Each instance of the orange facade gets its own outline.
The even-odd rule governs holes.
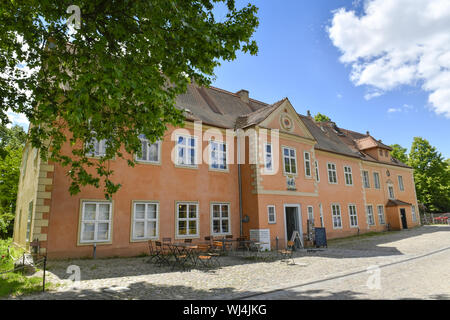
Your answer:
[[[51,258],[84,257],[92,256],[94,242],[97,256],[131,256],[147,253],[147,240],[169,237],[173,240],[191,238],[195,241],[204,241],[205,236],[231,236],[251,235],[257,230],[269,231],[271,248],[284,247],[293,230],[298,230],[305,241],[308,229],[308,219],[313,221],[315,227],[325,226],[328,238],[342,237],[366,232],[387,230],[388,225],[393,229],[411,228],[419,224],[417,204],[412,169],[372,158],[365,159],[318,148],[317,136],[287,101],[274,107],[263,120],[244,129],[253,132],[244,139],[239,139],[223,129],[205,126],[195,128],[193,123],[188,121],[180,136],[178,129],[170,128],[153,155],[157,161],[139,163],[132,169],[124,159],[110,160],[110,168],[115,172],[114,181],[123,185],[108,203],[101,189],[86,186],[78,195],[70,196],[68,192],[70,181],[65,168],[57,164],[43,164],[50,172],[39,174],[38,190],[43,178],[47,184],[44,192],[37,191],[25,201],[26,185],[19,186],[19,202],[35,202],[43,213],[44,220],[28,227],[32,238],[40,238],[42,250]],[[211,166],[211,141],[225,143],[225,150],[220,143],[216,144],[219,156],[226,155],[226,169]],[[15,227],[14,242],[25,247],[26,241],[20,226]],[[197,157],[196,165],[179,164],[189,160],[191,142]],[[239,182],[241,182],[242,203],[239,198]],[[368,185],[364,186],[365,172],[368,177]],[[71,152],[68,144],[62,152]],[[241,165],[237,164],[239,154]],[[240,165],[240,180],[238,171]]]

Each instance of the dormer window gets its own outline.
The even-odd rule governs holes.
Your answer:
[[[383,156],[383,150],[381,149],[379,149],[379,152],[380,156]]]
[[[389,155],[389,153],[386,149],[385,151],[385,156],[388,157]]]

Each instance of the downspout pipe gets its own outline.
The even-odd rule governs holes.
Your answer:
[[[238,171],[238,183],[239,203],[240,233],[240,237],[244,236],[243,235],[243,215],[242,194],[242,186],[241,165],[241,141],[240,137],[241,129],[237,129],[237,151]]]

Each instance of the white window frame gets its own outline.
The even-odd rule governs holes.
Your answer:
[[[416,212],[415,205],[412,205],[411,208],[412,217],[412,221],[415,222],[417,221],[417,216]]]
[[[93,147],[93,151],[92,152],[88,152],[87,151],[86,156],[91,157],[102,157],[106,155],[107,141],[107,139],[103,139],[99,141],[99,140],[95,138],[91,138],[93,139],[88,143],[89,147],[91,146]],[[98,152],[95,150],[98,149]],[[98,145],[98,147],[95,146]]]
[[[189,135],[182,135],[178,134],[180,135],[176,135],[176,166],[183,167],[197,167],[198,163],[197,159],[198,149],[198,140],[197,136]],[[185,148],[184,157],[183,156],[185,163],[180,163],[179,150],[181,148]],[[187,152],[194,148],[194,163],[188,163],[187,159],[190,159],[190,152]],[[184,146],[179,144],[179,140],[180,138],[184,138],[186,142]],[[190,140],[194,140],[194,146],[192,147],[188,141],[190,142]]]
[[[366,204],[366,210],[367,224],[370,226],[374,226],[376,225],[374,215],[373,209],[373,205],[372,204],[368,204],[367,206]],[[371,208],[371,210],[368,209]],[[370,223],[371,222],[373,223]]]
[[[353,179],[352,172],[352,168],[353,167],[345,165],[347,166],[344,166],[344,175],[345,185],[348,186],[353,186]],[[350,181],[350,183],[347,182],[348,178]]]
[[[211,228],[211,235],[217,236],[220,235],[227,235],[231,234],[231,220],[230,203],[222,202],[211,202],[210,206]],[[228,231],[223,233],[222,228],[222,220],[226,220],[228,224]],[[214,229],[214,220],[219,220],[220,232],[215,232]],[[219,217],[214,217],[214,206],[219,206]],[[227,218],[222,216],[223,207],[226,206],[228,214]]]
[[[268,219],[268,223],[271,224],[275,224],[276,222],[276,210],[275,205],[268,205],[267,207]],[[270,209],[273,209],[273,219],[271,219],[271,216]]]
[[[156,141],[155,143],[151,144],[150,143],[149,139],[148,139],[144,137],[139,137],[139,138],[141,142],[141,153],[143,149],[142,146],[144,142],[147,143],[147,152],[146,156],[147,160],[142,159],[141,160],[137,154],[135,158],[137,162],[147,163],[154,164],[160,164],[161,162],[161,141]],[[148,160],[149,156],[149,150],[152,145],[157,145],[157,160]]]
[[[214,140],[210,140],[209,145],[209,156],[210,162],[209,167],[211,170],[218,171],[228,171],[228,147],[226,142]],[[213,144],[217,144],[217,148],[219,148],[215,151],[217,154],[216,158],[217,160],[217,168],[212,167],[214,164],[212,155],[213,151],[212,146]],[[225,151],[221,150],[219,146],[223,146],[225,147]],[[221,163],[222,156],[224,156],[224,163]],[[224,168],[220,168],[220,164],[224,166]]]
[[[376,171],[374,171],[373,174],[374,184],[374,188],[380,190],[378,189],[382,189],[381,188],[380,173]]]
[[[315,160],[315,168],[316,178],[317,182],[320,182],[319,167],[318,162],[319,161]]]
[[[362,174],[363,176],[363,187],[366,188],[370,188],[370,182],[369,171],[367,170],[363,170]]]
[[[335,163],[329,162],[327,164],[328,182],[331,184],[338,184],[337,172],[337,168]],[[331,181],[331,178],[333,175],[334,174],[335,181]],[[331,168],[330,169],[330,164],[333,167]],[[330,174],[331,172],[331,176]]]
[[[356,228],[358,227],[358,223],[357,208],[355,204],[349,204],[348,206],[348,210],[350,227],[352,228]],[[352,222],[356,221],[356,224]],[[355,210],[352,210],[353,209]]]
[[[180,239],[181,238],[192,238],[199,237],[200,232],[199,229],[199,206],[198,202],[189,202],[180,201],[176,202],[176,217],[175,221],[176,225],[175,226],[176,238]],[[186,234],[180,234],[179,231],[179,221],[186,221]],[[189,222],[191,221],[196,221],[196,234],[190,234],[189,231]],[[179,215],[179,211],[180,205],[186,205],[186,218],[180,218]],[[188,209],[192,206],[196,206],[196,217],[194,218],[190,218],[189,215],[190,210]]]
[[[81,204],[82,207],[81,212],[80,222],[81,226],[80,230],[79,241],[80,244],[97,243],[106,243],[111,242],[112,237],[111,236],[111,232],[113,209],[113,204],[111,201],[107,201],[83,200]],[[107,239],[99,240],[98,237],[98,223],[108,223],[108,235]],[[94,220],[88,220],[84,219],[85,207],[88,204],[94,204],[96,209],[95,214]],[[94,240],[83,240],[83,236],[85,228],[85,224],[94,224]],[[105,205],[105,204],[109,205],[109,220],[102,220],[98,219],[99,213],[99,205]]]
[[[321,203],[319,205],[319,209],[320,217],[321,227],[324,227],[324,222],[323,211],[323,207]]]
[[[271,143],[265,143],[264,146],[264,171],[267,173],[272,173],[274,169],[273,168],[273,148]],[[270,160],[270,167],[268,167],[268,160],[267,162],[269,156]],[[270,147],[270,152],[267,152],[267,148]]]
[[[388,198],[391,199],[395,199],[395,193],[394,186],[391,184],[389,184],[388,187]],[[392,191],[392,196],[391,193],[391,189]]]
[[[298,174],[297,166],[296,149],[291,147],[284,146],[282,147],[283,161],[283,171],[285,175],[292,175],[297,176]],[[285,161],[286,157],[289,161],[289,167],[291,172],[287,172],[286,169]],[[294,163],[295,172],[292,172],[292,161],[290,160],[294,160],[295,165]],[[288,155],[287,157],[284,153],[285,150],[288,150]],[[294,151],[294,155],[292,158],[291,154],[291,151]]]
[[[377,210],[378,220],[380,225],[385,225],[386,223],[385,212],[384,205],[377,205]],[[381,207],[381,212],[380,210]]]
[[[132,241],[147,240],[154,240],[159,238],[159,203],[154,201],[133,201],[132,224]],[[144,237],[136,237],[136,223],[140,223],[144,222]],[[145,205],[144,218],[136,218],[136,209],[137,205]],[[150,237],[147,233],[147,225],[152,222],[156,223],[155,224],[155,235]],[[156,205],[156,209],[155,218],[149,218],[148,215],[149,211],[148,209],[150,205]]]
[[[331,204],[331,208],[332,218],[333,229],[342,229],[342,217],[340,204],[334,203],[335,204]],[[339,224],[336,223],[338,220]],[[334,210],[336,208],[339,210]]]
[[[313,206],[309,205],[307,207],[307,214],[308,220],[312,220],[313,226],[314,224],[314,211]]]
[[[304,162],[305,176],[309,178],[313,177],[312,176],[311,156],[310,152],[304,151]],[[309,175],[308,173],[309,170]]]
[[[403,179],[404,178],[400,175],[398,175],[399,190],[401,191],[405,191]]]

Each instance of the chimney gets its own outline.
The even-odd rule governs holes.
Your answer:
[[[367,136],[370,136],[370,132],[368,130],[366,133]]]
[[[311,110],[307,110],[307,116],[308,118],[312,118],[310,111]]]
[[[241,91],[236,92],[236,93],[244,103],[249,103],[249,91],[248,91],[244,89],[239,90]]]

